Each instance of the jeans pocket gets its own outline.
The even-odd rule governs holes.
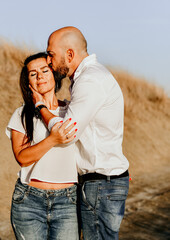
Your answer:
[[[99,186],[98,188],[99,183],[98,182],[94,182],[90,181],[92,182],[85,182],[82,187],[82,203],[83,203],[87,206],[89,210],[95,211],[95,210],[97,206],[98,200],[98,196]]]
[[[26,194],[24,190],[18,187],[16,187],[13,193],[12,200],[14,203],[20,203],[24,201],[25,197]]]
[[[111,201],[115,201],[118,200],[116,201],[126,200],[128,193],[128,188],[123,187],[119,186],[121,187],[115,187],[115,189],[110,190],[107,194],[106,198]]]
[[[115,201],[118,200],[116,201],[126,200],[127,196],[128,195],[116,194],[110,194],[112,195],[108,195],[107,198],[107,199],[111,201]]]

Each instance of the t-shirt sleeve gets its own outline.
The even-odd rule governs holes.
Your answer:
[[[5,130],[7,136],[11,139],[11,131],[12,129],[22,133],[25,134],[26,134],[25,130],[22,124],[21,117],[21,115],[23,107],[19,107],[21,108],[17,108],[13,114],[6,128],[6,132]]]

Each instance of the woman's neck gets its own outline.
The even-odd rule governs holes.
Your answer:
[[[46,93],[43,95],[43,99],[45,103],[48,108],[48,109],[55,110],[58,106],[58,101],[56,96],[54,92],[49,92],[47,93]]]

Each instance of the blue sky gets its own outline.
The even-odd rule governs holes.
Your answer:
[[[38,50],[45,50],[48,37],[52,31],[64,26],[74,26],[79,28],[83,33],[87,40],[89,53],[96,53],[99,60],[102,63],[116,68],[125,70],[137,76],[142,77],[165,88],[166,92],[170,92],[170,0],[88,0],[84,1],[76,0],[67,0],[63,1],[53,0],[48,1],[44,0],[31,0],[27,1],[19,0],[6,0],[1,2],[0,15],[0,36],[18,45],[26,44],[29,47],[33,47]]]

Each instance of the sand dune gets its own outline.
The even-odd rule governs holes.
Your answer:
[[[130,172],[132,176],[132,180],[127,205],[126,216],[121,229],[120,239],[166,239],[168,232],[167,228],[163,229],[164,221],[156,222],[156,228],[152,227],[150,233],[149,231],[143,235],[141,233],[149,227],[149,221],[154,222],[149,217],[150,212],[154,213],[155,218],[160,217],[158,211],[162,208],[170,208],[167,201],[169,194],[170,185],[167,179],[170,172],[169,162],[170,158],[170,100],[165,94],[163,90],[143,80],[121,71],[117,72],[113,70],[113,74],[119,83],[124,95],[125,105],[125,126],[123,148],[124,153],[130,162]],[[9,120],[11,115],[16,108],[22,104],[18,83],[22,62],[32,51],[14,46],[8,43],[1,43],[0,48],[0,101],[1,105],[0,118],[0,145],[1,155],[0,162],[1,166],[0,173],[0,180],[1,184],[0,193],[0,239],[14,239],[9,222],[10,201],[16,178],[16,174],[19,168],[13,156],[11,149],[10,142],[5,134],[5,128]],[[69,80],[65,79],[61,90],[58,94],[59,99],[69,98],[68,85],[69,87]],[[162,232],[154,237],[152,232],[156,231],[159,232],[159,225]],[[169,220],[170,216],[166,215],[165,211],[162,218]],[[147,213],[141,212],[143,208]],[[144,220],[147,215],[147,221],[143,222]],[[132,232],[135,234],[135,228],[137,236],[132,234]],[[137,215],[141,218],[136,219]],[[134,222],[138,222],[137,226]]]

